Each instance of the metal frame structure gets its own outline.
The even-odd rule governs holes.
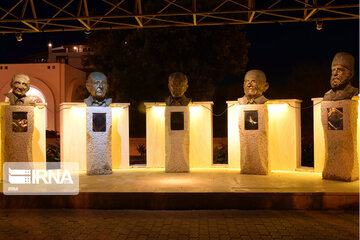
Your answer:
[[[204,26],[248,24],[295,22],[303,22],[359,19],[359,0],[264,0],[258,1],[250,0],[142,0],[14,0],[0,1],[0,33],[60,32],[65,31],[85,31],[119,29],[128,29],[174,27]]]

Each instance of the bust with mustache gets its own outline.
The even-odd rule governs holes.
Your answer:
[[[323,100],[326,101],[335,101],[347,99],[351,99],[351,98],[359,93],[359,89],[356,88],[351,85],[351,80],[354,74],[354,57],[350,54],[346,52],[338,52],[334,57],[332,62],[331,71],[331,80],[330,78],[331,89],[325,93]]]

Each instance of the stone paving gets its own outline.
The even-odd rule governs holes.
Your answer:
[[[215,210],[169,211],[121,210],[76,210],[62,209],[50,210],[2,209],[0,213],[0,239],[114,239],[138,240],[153,239],[201,240],[209,239],[230,240],[277,239],[342,239],[346,240],[359,239],[359,213],[355,211],[284,211],[262,210]]]

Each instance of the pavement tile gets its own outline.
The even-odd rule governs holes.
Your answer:
[[[359,213],[355,211],[290,211],[256,210],[251,211],[241,210],[212,210],[190,211],[156,211],[134,210],[82,210],[56,209],[42,210],[30,209],[26,210],[18,209],[1,209],[0,214],[0,239],[62,239],[66,240],[73,239],[83,240],[88,239],[118,239],[122,240],[129,239],[139,240],[156,239],[197,240],[206,239],[223,240],[245,239],[249,240],[258,239],[264,240],[273,239],[310,239],[359,240]]]

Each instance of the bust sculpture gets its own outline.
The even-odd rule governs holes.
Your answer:
[[[186,91],[188,87],[188,80],[187,76],[183,73],[179,72],[175,72],[175,73],[170,74],[168,80],[168,87],[170,91],[171,95],[166,99],[166,105],[169,106],[186,106],[190,103],[191,99],[186,97],[184,94]]]
[[[331,80],[330,78],[331,89],[325,93],[323,100],[326,101],[335,101],[339,100],[350,99],[359,93],[359,89],[356,88],[351,85],[351,80],[354,74],[354,58],[351,54],[344,52],[339,52],[334,56],[331,67]]]
[[[244,97],[238,99],[239,104],[264,104],[264,103],[269,100],[263,96],[263,93],[268,89],[269,85],[266,80],[266,77],[263,71],[259,70],[250,70],[245,74],[244,83],[243,85],[244,89],[245,96],[242,96]]]
[[[90,94],[90,96],[84,100],[87,106],[96,107],[107,107],[111,104],[112,100],[113,99],[109,98],[105,99],[105,95],[107,91],[108,86],[107,82],[107,78],[103,73],[99,72],[93,72],[89,74],[86,84],[86,87]]]
[[[29,105],[31,102],[31,98],[27,96],[26,95],[26,94],[30,88],[30,79],[27,75],[23,74],[15,74],[12,79],[10,85],[11,89],[12,87],[12,91],[4,95],[9,98],[10,105]]]

